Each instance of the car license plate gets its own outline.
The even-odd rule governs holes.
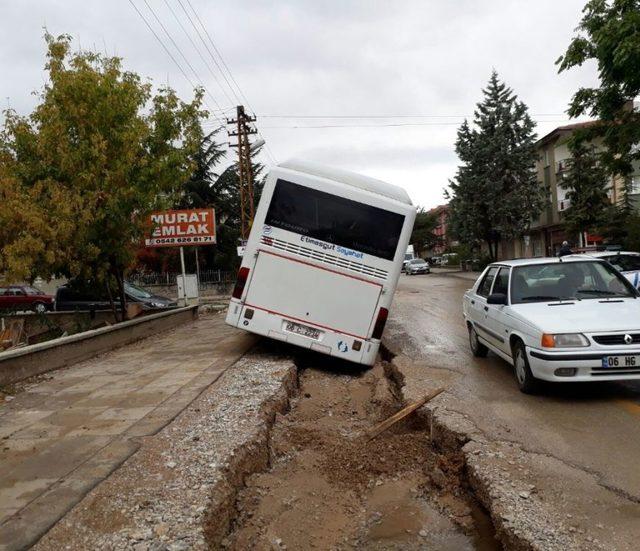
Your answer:
[[[602,358],[602,368],[632,368],[640,366],[640,356],[607,356]]]
[[[301,335],[318,341],[320,337],[323,332],[317,329],[301,324],[293,322],[287,321],[285,323],[285,330],[289,332]]]

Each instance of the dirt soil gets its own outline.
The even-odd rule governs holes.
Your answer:
[[[437,455],[430,447],[427,427],[415,414],[370,441],[364,434],[366,430],[399,410],[395,385],[385,374],[382,363],[362,372],[351,365],[336,369],[336,360],[309,354],[298,359],[300,370],[300,390],[289,414],[277,416],[271,438],[271,464],[267,471],[250,476],[239,496],[235,523],[222,545],[232,549],[419,549],[456,550],[500,548],[484,515],[458,483],[461,464]]]

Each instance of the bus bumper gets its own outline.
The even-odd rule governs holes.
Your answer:
[[[290,320],[280,315],[253,308],[248,308],[239,301],[231,299],[225,320],[227,324],[244,330],[332,356],[345,360],[366,365],[373,365],[377,358],[380,342],[376,340],[367,340],[324,329],[319,329],[322,333],[318,339],[307,337],[286,330],[286,322],[296,320]],[[312,323],[309,327],[315,327]]]

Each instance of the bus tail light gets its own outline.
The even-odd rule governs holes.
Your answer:
[[[380,308],[378,316],[376,320],[372,336],[372,338],[380,340],[387,320],[388,314],[388,308]]]
[[[241,267],[238,272],[237,279],[232,293],[232,297],[236,299],[240,299],[242,297],[243,291],[247,282],[250,270],[246,267]]]

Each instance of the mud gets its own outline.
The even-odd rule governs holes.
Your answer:
[[[403,383],[397,371],[383,361],[370,370],[360,370],[352,365],[340,365],[333,359],[310,354],[298,357],[299,391],[288,414],[277,415],[270,439],[270,465],[266,470],[248,478],[236,502],[236,517],[230,532],[222,541],[222,546],[231,549],[431,549],[446,550],[499,549],[487,517],[460,483],[463,463],[454,457],[437,455],[430,446],[428,428],[421,416],[413,415],[370,441],[364,435],[366,430],[394,413],[401,407],[399,386]]]

